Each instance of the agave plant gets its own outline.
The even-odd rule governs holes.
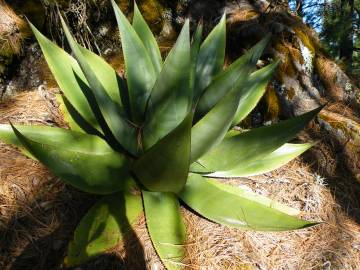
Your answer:
[[[271,36],[267,36],[223,71],[225,51],[226,23],[225,15],[202,43],[202,25],[198,26],[191,41],[189,31],[189,21],[185,22],[177,41],[163,62],[157,42],[136,6],[131,25],[116,4],[112,1],[119,27],[127,79],[121,77],[99,56],[77,44],[63,19],[63,28],[74,58],[49,40],[31,25],[49,66],[62,91],[59,101],[70,129],[45,126],[0,125],[0,138],[6,142],[18,146],[26,155],[39,161],[67,183],[82,191],[102,195],[99,200],[81,220],[69,245],[65,261],[68,266],[79,264],[118,244],[144,210],[148,231],[157,254],[168,269],[181,269],[186,233],[179,207],[183,203],[200,215],[214,222],[239,229],[269,231],[280,231],[304,228],[316,223],[296,218],[297,211],[239,187],[224,184],[216,179],[248,176],[268,172],[281,166],[310,148],[312,144],[287,144],[319,112],[320,108],[291,119],[272,125],[241,132],[232,128],[249,114],[264,93],[266,86],[278,63],[274,62],[256,71],[256,64]]]

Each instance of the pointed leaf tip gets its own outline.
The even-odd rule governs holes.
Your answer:
[[[272,125],[255,128],[237,135],[226,138],[205,155],[201,157],[198,161],[207,168],[209,173],[210,172],[230,170],[244,162],[250,162],[264,157],[292,139],[303,129],[307,126],[312,119],[316,116],[323,107],[323,106],[293,118],[288,119]],[[219,156],[224,157],[219,160]]]
[[[203,216],[215,222],[231,227],[248,230],[263,231],[286,231],[306,228],[317,224],[313,222],[299,219],[284,212],[279,205],[272,207],[269,201],[249,193],[232,190],[229,192],[232,187],[223,187],[219,186],[197,174],[189,174],[189,178],[185,187],[178,196],[191,208]]]
[[[126,190],[134,184],[134,181],[130,175],[129,168],[130,162],[125,156],[111,149],[106,142],[96,136],[86,134],[58,128],[23,126],[16,127],[12,125],[11,127],[18,141],[12,144],[23,146],[33,156],[47,167],[58,177],[62,178],[65,182],[85,192],[97,194],[110,194],[122,190]],[[47,138],[48,134],[52,134],[52,138]],[[21,133],[26,133],[29,135],[25,136]],[[19,129],[25,131],[20,133]]]
[[[122,47],[125,63],[125,72],[127,77],[127,81],[129,93],[129,97],[131,113],[134,122],[138,124],[143,123],[146,105],[150,94],[156,80],[158,74],[156,68],[159,72],[160,64],[160,57],[157,49],[156,48],[156,42],[151,36],[151,31],[145,27],[146,23],[140,19],[140,14],[135,19],[135,25],[141,20],[143,27],[133,27],[118,6],[112,0],[113,7],[119,30]],[[143,35],[140,38],[136,29],[141,32],[146,32],[147,38]],[[149,50],[153,53],[149,54]]]

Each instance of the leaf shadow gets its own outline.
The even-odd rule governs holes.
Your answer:
[[[50,233],[42,237],[37,236],[37,231],[49,228],[41,228],[45,224],[41,225],[32,222],[33,215],[37,216],[39,213],[29,213],[29,215],[18,217],[14,215],[9,223],[15,225],[11,228],[7,228],[7,235],[0,231],[0,239],[8,241],[1,241],[5,246],[0,247],[0,268],[8,270],[67,270],[80,268],[83,270],[90,270],[127,269],[141,270],[146,269],[145,253],[140,241],[134,230],[130,229],[130,225],[126,218],[124,211],[119,211],[125,215],[117,217],[121,229],[125,236],[122,243],[123,247],[121,254],[117,254],[117,249],[113,252],[94,257],[87,262],[83,264],[69,268],[65,267],[63,262],[66,255],[68,244],[79,221],[82,217],[95,201],[96,197],[91,195],[76,191],[71,188],[66,188],[59,193],[54,195],[58,199],[54,199],[57,203],[69,194],[63,194],[70,192],[80,196],[85,202],[79,202],[82,200],[64,202],[60,202],[61,205],[59,211],[68,214],[69,210],[63,207],[73,208],[70,210],[74,215],[64,215],[64,218],[60,218],[57,228]],[[20,229],[26,230],[26,237],[30,239],[24,247],[19,247],[20,243],[17,238]],[[54,211],[49,211],[45,214],[43,222],[52,215],[54,215]],[[22,249],[15,257],[13,249]],[[118,207],[126,207],[123,203]],[[1,262],[4,257],[6,258]]]

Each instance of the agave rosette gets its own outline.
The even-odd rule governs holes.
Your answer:
[[[310,148],[312,144],[287,144],[319,112],[320,108],[280,123],[243,132],[232,130],[233,126],[245,118],[256,105],[264,93],[267,84],[277,65],[277,61],[257,71],[255,65],[271,37],[267,36],[245,54],[224,70],[226,27],[225,15],[202,43],[202,25],[198,26],[191,41],[189,31],[189,21],[185,22],[178,39],[164,62],[155,39],[135,4],[133,21],[131,25],[116,4],[112,1],[119,27],[125,64],[126,79],[122,78],[100,57],[76,43],[63,20],[63,27],[74,58],[44,36],[31,24],[32,29],[40,45],[46,60],[63,94],[58,98],[71,129],[43,126],[0,125],[0,138],[21,148],[26,155],[39,161],[67,183],[82,191],[103,195],[80,222],[69,245],[66,264],[70,266],[82,263],[116,245],[123,237],[144,209],[148,230],[155,248],[164,265],[169,269],[181,269],[186,239],[185,227],[179,209],[180,201],[207,219],[228,226],[247,230],[278,231],[298,229],[310,226],[316,223],[297,218],[298,211],[251,192],[219,182],[216,178],[239,177],[260,174],[278,168]],[[142,192],[133,193],[134,189]]]

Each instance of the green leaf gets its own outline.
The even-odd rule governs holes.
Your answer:
[[[35,125],[15,125],[16,129],[29,139],[41,142],[45,144],[50,144],[59,147],[63,146],[69,149],[77,151],[77,150],[81,151],[83,149],[91,151],[94,149],[97,151],[102,149],[111,151],[111,149],[106,142],[96,136],[85,134],[81,132],[64,129],[56,127],[45,126]],[[0,139],[6,143],[14,145],[21,148],[22,144],[21,143],[13,131],[12,127],[7,124],[0,124]]]
[[[250,50],[245,54],[233,63],[224,71],[217,75],[206,89],[200,99],[196,109],[196,118],[198,119],[210,111],[220,99],[234,87],[234,85],[239,78],[239,75],[243,74],[242,69],[252,70],[256,68],[256,64],[269,40],[270,36],[267,36],[259,42]],[[241,102],[244,103],[243,100],[250,94],[255,95],[250,91],[255,89],[253,88],[249,89],[241,89],[242,93]],[[256,83],[256,80],[252,79],[251,83]],[[259,78],[259,75],[255,76]]]
[[[192,58],[195,65],[196,65],[197,61],[197,57],[200,49],[202,37],[203,29],[203,23],[201,22],[199,22],[195,31],[191,44],[191,58]]]
[[[69,126],[71,130],[75,131],[82,132],[83,130],[80,126],[75,119],[76,117],[71,115],[75,113],[78,118],[81,119],[86,122],[82,117],[71,104],[67,99],[67,104],[70,105],[69,108],[65,105],[65,100],[66,98],[61,94],[56,94],[56,100],[59,106],[59,110],[62,115],[64,120]],[[69,112],[72,111],[72,113]]]
[[[191,67],[190,88],[194,91],[195,82],[196,78],[196,70],[198,55],[200,48],[202,37],[203,30],[203,26],[202,22],[199,22],[196,29],[195,33],[194,33],[191,45]]]
[[[134,3],[134,14],[133,21],[132,25],[134,30],[135,30],[139,37],[142,41],[149,55],[153,65],[155,71],[158,75],[160,73],[162,65],[162,59],[160,51],[157,42],[148,25],[142,16],[140,12],[136,3],[135,1]]]
[[[91,69],[92,69],[103,88],[113,102],[119,107],[123,107],[122,102],[121,93],[127,89],[120,89],[126,84],[123,80],[109,64],[101,57],[87,49],[79,45],[77,45],[86,60]]]
[[[282,145],[295,137],[298,132],[305,128],[307,124],[311,121],[322,108],[320,107],[316,109],[299,116],[268,126],[252,129],[249,131],[233,136],[226,138],[204,156],[199,159],[198,162],[207,169],[207,172],[223,171],[235,168],[237,166],[245,162],[250,162],[264,157],[274,151]]]
[[[190,156],[191,129],[192,123],[192,113],[189,114],[178,127],[152,147],[134,163],[133,171],[145,187],[151,191],[176,192],[180,191],[185,184],[189,170]]]
[[[186,236],[186,229],[182,219],[179,207],[179,203],[175,195],[171,193],[151,192],[143,191],[143,198],[147,227],[153,244],[158,255],[168,270],[176,270],[183,269],[181,262],[185,252],[184,247]]]
[[[87,58],[80,47],[73,38],[64,20],[60,16],[65,35],[69,44],[90,86],[90,92],[94,96],[100,110],[101,114],[96,114],[97,119],[101,124],[105,119],[106,125],[102,125],[105,135],[108,136],[107,127],[110,128],[111,133],[121,145],[121,146],[134,156],[137,152],[137,140],[136,129],[123,117],[123,113],[118,104],[112,101],[112,100],[105,90],[102,84],[99,80],[97,76],[91,68]]]
[[[179,193],[179,197],[191,208],[205,217],[215,222],[228,226],[247,230],[268,231],[281,231],[299,229],[315,225],[315,223],[296,218],[268,205],[268,202],[261,200],[257,201],[258,197],[248,193],[234,190],[230,192],[226,191],[232,187],[224,188],[226,187],[219,188],[219,186],[208,180],[200,175],[194,174],[190,174],[185,188]]]
[[[67,255],[65,259],[65,266],[70,267],[83,263],[92,258],[99,255],[115,246],[127,236],[131,231],[131,225],[135,223],[142,211],[142,201],[140,196],[133,195],[127,192],[105,196],[94,205],[90,209],[80,222],[75,230],[73,240],[69,243]]]
[[[210,179],[209,178],[208,182],[214,185],[218,188],[222,190],[235,195],[238,196],[247,198],[249,200],[254,201],[267,207],[275,209],[288,215],[295,216],[299,215],[302,212],[299,210],[280,203],[276,201],[262,195],[256,194],[258,193],[253,192],[247,188],[246,187],[244,188],[240,186],[235,186],[223,183],[216,180]]]
[[[196,78],[194,92],[194,103],[196,103],[198,99],[201,95],[206,87],[210,84],[214,76],[215,76],[222,70],[224,62],[225,55],[226,35],[226,15],[224,14],[221,19],[219,23],[210,33],[201,46],[198,56],[197,61],[196,74]]]
[[[206,153],[212,148],[222,141],[232,122],[235,113],[238,107],[240,96],[241,98],[241,87],[246,81],[249,70],[245,69],[242,69],[238,80],[231,91],[228,92],[208,113],[193,126],[191,134],[191,162],[195,161]]]
[[[31,139],[23,135],[13,126],[13,130],[16,136],[17,140],[12,137],[8,136],[7,140],[11,140],[15,143],[20,143],[28,152],[52,171],[57,176],[61,178],[67,183],[83,191],[96,194],[108,194],[127,189],[135,183],[130,175],[129,168],[130,162],[126,157],[119,153],[114,151],[99,137],[82,133],[66,130],[61,131],[57,130],[45,135],[42,131],[40,136],[36,137],[36,133],[32,133],[34,127],[22,127],[23,130],[28,129]],[[60,132],[60,136],[43,140],[44,136],[49,136]]]
[[[48,39],[43,35],[30,23],[29,24],[42,50],[46,61],[59,86],[67,98],[85,120],[92,126],[101,132],[101,129],[94,114],[91,109],[84,94],[75,76],[75,74],[84,81],[86,81],[80,68],[75,59],[74,59],[62,49]]]
[[[84,132],[88,134],[96,135],[100,137],[104,136],[99,132],[86,121],[68,100],[66,97],[61,95],[62,94],[56,94],[56,99],[59,104],[59,108],[61,112],[63,115],[64,119],[69,125],[70,129],[75,131]]]
[[[254,160],[248,162],[244,161],[234,168],[230,170],[226,171],[221,171],[205,175],[209,177],[224,178],[244,177],[256,175],[266,173],[281,167],[301,154],[313,146],[314,145],[309,143],[307,144],[285,144],[277,149],[273,152],[269,154],[262,158]]]
[[[121,42],[124,56],[127,81],[129,93],[129,98],[131,106],[131,113],[134,122],[139,123],[143,122],[146,104],[156,79],[157,74],[156,73],[150,57],[143,43],[133,28],[119,8],[116,3],[112,0],[112,3],[120,31]]]
[[[176,43],[165,60],[163,68],[157,79],[150,97],[146,115],[146,121],[143,134],[144,136],[143,141],[145,150],[149,148],[166,135],[182,122],[190,110],[192,101],[192,92],[190,88],[190,68],[191,70],[190,55],[189,21],[186,21]]]
[[[278,60],[251,74],[247,83],[243,90],[243,94],[241,98],[239,103],[238,108],[235,114],[232,125],[235,125],[241,122],[256,106],[265,92],[267,85],[275,71],[280,61]]]

